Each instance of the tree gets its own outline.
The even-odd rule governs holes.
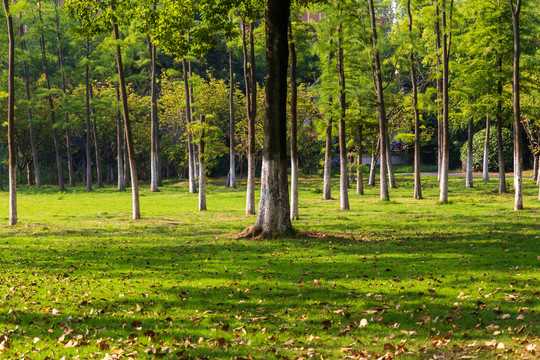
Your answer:
[[[261,182],[261,195],[256,224],[252,227],[245,230],[243,234],[247,236],[254,236],[273,237],[290,233],[292,228],[289,211],[286,139],[287,121],[286,109],[287,95],[288,39],[288,28],[290,12],[290,0],[268,0],[265,14],[266,28],[266,69],[265,110],[262,171]]]
[[[521,0],[517,0],[514,7],[514,0],[510,0],[510,4],[512,15],[514,38],[514,52],[513,75],[513,98],[514,120],[513,124],[514,138],[514,179],[515,197],[514,210],[523,210],[523,194],[522,185],[523,179],[522,175],[523,169],[523,153],[521,135],[521,123],[520,100],[520,24],[519,17],[521,9]]]
[[[16,182],[16,155],[14,125],[15,97],[15,41],[12,15],[10,12],[10,5],[9,0],[3,0],[4,10],[7,24],[8,38],[8,104],[7,111],[8,133],[9,168],[9,225],[15,225],[17,222],[17,205]]]
[[[290,211],[291,219],[299,220],[298,201],[298,178],[299,174],[298,165],[298,161],[297,126],[297,113],[298,91],[296,75],[296,68],[297,64],[296,49],[294,40],[294,36],[290,19],[289,20],[289,30],[288,34],[290,63],[290,76],[291,98],[290,102],[291,124],[290,144],[291,164],[291,188]]]

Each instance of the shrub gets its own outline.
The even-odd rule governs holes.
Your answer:
[[[484,151],[484,146],[486,131],[487,130],[483,129],[474,134],[473,139],[473,170],[476,171],[482,170]],[[513,136],[511,131],[503,127],[502,132],[502,138],[504,157],[505,166],[506,170],[511,169],[513,161]],[[496,127],[490,127],[488,167],[490,171],[498,171],[498,161],[497,138]],[[465,166],[467,159],[467,154],[468,140],[462,147],[460,152],[461,154],[460,159]]]

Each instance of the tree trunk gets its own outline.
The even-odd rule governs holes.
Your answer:
[[[124,124],[123,131],[124,138],[123,147],[124,171],[123,170],[124,175],[124,183],[126,187],[130,187],[131,186],[130,179],[130,171],[128,151],[127,140],[127,131]]]
[[[498,84],[498,94],[499,96],[497,108],[497,148],[498,152],[499,174],[499,195],[507,192],[506,184],[504,152],[503,148],[502,135],[503,124],[502,113],[502,100],[503,90],[502,81],[499,77]],[[502,74],[502,57],[499,57],[499,74]]]
[[[117,149],[117,174],[118,172],[117,181],[117,185],[118,191],[125,191],[124,173],[123,156],[123,140],[122,135],[123,131],[122,129],[120,109],[116,106],[116,127],[117,135],[116,139]],[[120,103],[120,96],[119,92],[118,85],[115,85],[116,93],[116,100]]]
[[[195,167],[193,149],[190,126],[191,120],[191,102],[189,85],[188,78],[188,70],[186,60],[182,58],[183,71],[184,85],[185,97],[186,119],[187,136],[188,156],[188,162],[189,192],[194,194],[197,190],[195,180]]]
[[[418,100],[416,72],[414,54],[414,46],[413,46],[409,55],[410,65],[410,72],[413,94],[414,129],[414,193],[413,195],[414,199],[422,199],[421,174],[420,163],[421,165],[420,138],[420,119],[418,107]],[[407,9],[409,20],[409,34],[411,38],[411,45],[415,44],[412,37],[412,32],[413,20],[410,5],[411,1],[408,0],[407,5]]]
[[[441,102],[441,96],[443,88],[442,76],[437,76],[436,82],[437,86],[437,123],[438,145],[437,149],[438,155],[438,174],[437,179],[439,183],[441,180],[441,170],[443,155],[442,147],[443,141],[443,118]],[[436,73],[440,74],[441,61],[440,56],[441,43],[439,13],[439,9],[438,0],[436,2],[435,36],[436,67]]]
[[[157,103],[156,74],[156,48],[149,35],[147,35],[147,39],[148,43],[151,61],[151,155],[150,166],[151,174],[150,189],[153,193],[158,191],[159,175],[160,170],[159,161],[160,156],[159,151],[159,123]],[[154,2],[154,9],[156,8],[156,4]]]
[[[449,83],[449,59],[450,49],[449,28],[447,24],[447,17],[446,0],[441,0],[442,22],[442,48],[443,66],[442,83],[443,105],[442,134],[442,157],[440,183],[440,197],[439,201],[442,203],[448,203],[448,191],[449,153],[450,147],[449,124],[449,91],[448,87]],[[453,0],[450,1],[450,23],[453,4]]]
[[[389,183],[389,187],[394,189],[398,187],[397,186],[394,173],[392,160],[390,147],[391,141],[390,137],[389,135],[387,143],[388,145],[386,151],[387,167],[387,171]]]
[[[92,191],[92,162],[91,158],[90,135],[90,104],[91,92],[92,90],[90,86],[89,73],[89,66],[87,60],[85,67],[86,98],[86,107],[85,111],[86,117],[86,141],[85,145],[86,161],[86,188],[88,192]],[[90,38],[86,37],[86,57],[88,60],[89,54],[89,39]]]
[[[360,195],[364,195],[363,174],[363,150],[362,146],[363,140],[363,126],[359,124],[358,128],[357,133],[357,175],[356,193]]]
[[[61,40],[60,33],[60,24],[58,10],[58,3],[56,0],[54,3],[55,10],[56,34],[57,42],[58,60],[62,77],[62,89],[64,94],[67,95],[67,88],[65,74],[63,67],[63,53],[60,41]],[[75,186],[75,182],[73,168],[73,164],[71,144],[71,136],[69,127],[70,121],[69,114],[66,110],[65,116],[66,128],[66,146],[68,169],[68,177],[70,186]]]
[[[294,219],[299,220],[298,197],[298,170],[297,137],[297,93],[296,70],[296,52],[293,33],[292,32],[292,26],[289,18],[289,46],[290,68],[290,76],[291,98],[290,104],[291,118],[290,153],[291,151],[291,190],[290,215],[292,221]]]
[[[7,112],[8,134],[9,169],[9,225],[15,225],[17,222],[17,207],[16,184],[16,150],[15,143],[14,120],[15,98],[15,40],[12,16],[9,9],[10,1],[8,0],[3,0],[4,9],[7,23],[8,41],[8,91]]]
[[[264,137],[263,142],[263,158],[261,184],[261,196],[256,224],[250,229],[246,229],[244,235],[270,237],[281,236],[291,233],[292,229],[289,213],[287,162],[287,116],[286,112],[287,92],[288,45],[287,36],[290,11],[290,0],[268,0],[266,12],[266,71]]]
[[[203,127],[205,123],[205,115],[201,115],[200,118],[201,133],[199,143],[199,211],[207,211],[206,198],[206,169],[205,162],[206,164],[205,153],[205,143],[204,139],[205,135],[205,131]]]
[[[533,153],[533,158],[534,156],[533,163],[533,179],[534,181],[538,181],[539,167],[540,157],[540,153]]]
[[[128,108],[128,95],[127,93],[120,45],[116,44],[116,55],[121,95],[125,129],[126,131],[126,138],[129,158],[132,190],[132,202],[133,212],[132,216],[134,220],[140,219],[140,212],[139,195],[136,165],[131,126]],[[114,38],[116,42],[119,40],[119,32],[117,23],[113,23]]]
[[[51,124],[53,131],[53,141],[54,145],[58,176],[58,181],[59,189],[61,192],[65,191],[65,187],[63,175],[61,155],[60,154],[59,142],[57,132],[55,126],[56,122],[55,115],[53,98],[51,94],[49,93],[48,98],[50,118],[51,118]],[[40,42],[41,52],[45,75],[46,85],[48,90],[50,93],[51,87],[51,83],[49,73],[47,57],[45,45],[44,34],[40,34]],[[41,26],[43,26],[41,11],[41,7],[38,7],[40,22]]]
[[[92,111],[93,121],[92,121],[94,144],[95,148],[96,170],[97,184],[98,188],[103,188],[103,179],[101,161],[101,157],[99,145],[99,141],[96,123],[96,114],[95,109],[93,105],[91,105]],[[93,102],[93,89],[90,85],[91,92],[90,93],[91,99]]]
[[[466,175],[466,188],[473,188],[473,168],[472,170],[473,164],[473,140],[474,130],[473,119],[471,116],[468,121],[468,143],[467,152]]]
[[[483,181],[487,182],[488,180],[489,182],[489,153],[490,149],[489,148],[490,126],[490,119],[488,114],[486,117],[486,134],[484,147],[483,166]]]
[[[234,82],[233,61],[233,57],[232,50],[229,50],[229,102],[230,138],[230,154],[229,181],[229,186],[232,188],[236,188],[236,184],[235,153],[235,129],[234,106]]]
[[[523,168],[523,154],[521,134],[520,94],[520,31],[519,16],[521,8],[521,0],[517,0],[515,8],[512,0],[510,2],[512,13],[514,40],[514,54],[513,77],[513,97],[514,119],[513,129],[514,131],[514,179],[515,197],[514,210],[523,210],[522,176]]]
[[[390,200],[387,179],[387,158],[389,150],[388,147],[387,123],[383,92],[381,68],[380,64],[379,53],[377,46],[377,39],[376,20],[374,10],[373,0],[369,0],[372,36],[373,51],[375,67],[375,80],[377,96],[379,121],[380,139],[380,200]]]
[[[350,208],[348,193],[348,163],[346,137],[346,127],[345,120],[346,104],[345,85],[344,58],[342,45],[343,39],[342,28],[342,24],[339,22],[337,32],[338,33],[337,40],[337,67],[339,87],[339,121],[338,125],[339,137],[340,159],[340,206],[341,210],[349,210]]]
[[[36,136],[34,127],[33,122],[33,114],[32,109],[30,105],[31,101],[30,88],[30,74],[29,65],[27,61],[23,61],[24,70],[24,74],[26,95],[26,99],[28,102],[27,111],[29,123],[30,141],[31,146],[34,172],[35,187],[37,188],[41,187],[41,180],[39,166],[39,162],[38,151],[36,143]],[[26,52],[26,41],[22,39],[21,44],[21,48],[23,52]],[[24,26],[20,26],[20,36],[23,37],[24,33]]]
[[[370,173],[368,185],[371,186],[375,186],[376,171],[376,167],[379,155],[378,155],[380,147],[380,137],[379,137],[376,144],[374,143],[373,145],[372,156],[371,160]]]
[[[324,168],[323,183],[323,193],[322,200],[331,200],[331,185],[332,151],[332,116],[330,113],[327,117],[326,135],[325,154]],[[332,56],[331,51],[328,55],[328,64],[330,68]],[[332,98],[330,95],[329,99],[329,103],[332,104]]]

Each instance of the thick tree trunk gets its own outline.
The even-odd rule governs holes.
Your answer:
[[[57,165],[58,181],[59,189],[61,192],[65,191],[65,187],[63,175],[62,165],[62,161],[60,151],[58,136],[55,126],[56,122],[56,116],[55,114],[53,98],[50,93],[48,96],[49,111],[51,120],[51,125],[53,129],[53,140],[55,152],[56,161]],[[48,66],[47,56],[46,52],[44,35],[42,33],[40,36],[40,42],[41,52],[44,69],[46,84],[48,91],[52,90],[51,89],[51,84]],[[40,23],[42,27],[43,25],[41,11],[38,6],[39,12]]]
[[[188,157],[188,169],[189,193],[195,193],[197,189],[195,181],[195,168],[192,139],[190,127],[191,119],[191,101],[189,85],[188,78],[188,72],[187,63],[185,59],[182,60],[183,72],[184,87],[185,97],[186,119],[187,135]]]
[[[489,153],[490,149],[489,149],[490,127],[490,119],[488,114],[486,117],[486,134],[484,147],[483,166],[483,181],[487,182],[488,180],[489,182]]]
[[[121,121],[121,117],[120,110],[117,106],[116,111],[116,128],[117,134],[116,138],[117,150],[117,174],[118,172],[117,181],[117,185],[118,191],[125,191],[124,173],[123,154],[123,140],[122,135],[123,131]],[[115,86],[116,92],[116,100],[120,103],[120,96],[118,86]]]
[[[139,193],[137,175],[135,156],[132,136],[131,125],[128,108],[128,96],[126,86],[120,45],[116,45],[116,55],[121,95],[125,129],[126,131],[126,138],[129,158],[132,189],[132,202],[133,212],[132,216],[134,220],[140,219],[140,214]],[[119,32],[117,23],[113,23],[113,29],[115,42],[119,40]]]
[[[473,168],[472,170],[473,164],[473,136],[474,132],[473,119],[471,116],[468,121],[468,143],[467,152],[466,175],[466,188],[473,188]]]
[[[236,188],[236,181],[235,148],[235,129],[234,106],[234,82],[233,61],[233,57],[232,50],[229,50],[229,111],[230,131],[229,129],[230,137],[230,155],[229,177],[228,176],[229,183],[228,185],[232,188]]]
[[[447,24],[447,15],[446,0],[441,0],[442,22],[442,49],[443,65],[442,84],[443,106],[442,133],[442,158],[441,165],[440,188],[440,196],[439,201],[442,203],[448,203],[448,193],[449,152],[450,147],[449,124],[449,91],[448,87],[449,83],[449,58],[450,50],[449,27]],[[450,1],[450,15],[452,12],[453,0]],[[450,23],[451,21],[451,14],[450,16]]]
[[[521,8],[521,0],[517,0],[515,8],[512,0],[510,0],[512,14],[514,38],[514,54],[513,77],[513,97],[514,119],[513,129],[514,131],[514,179],[515,197],[514,210],[523,210],[522,174],[523,170],[523,154],[521,134],[520,92],[520,31],[519,16]]]
[[[206,169],[205,162],[206,164],[205,153],[205,142],[204,138],[205,136],[205,132],[203,127],[205,123],[205,115],[201,115],[200,118],[201,134],[199,142],[199,211],[207,211],[206,198]]]
[[[363,126],[359,124],[357,131],[357,174],[356,193],[360,195],[364,195],[363,174],[363,149],[362,145],[363,141]]]
[[[414,54],[414,46],[413,46],[409,55],[410,65],[410,72],[413,94],[413,96],[414,130],[414,193],[413,195],[414,199],[422,199],[421,174],[420,163],[421,165],[420,138],[420,119],[418,107],[418,95],[415,63]],[[407,9],[409,20],[409,33],[411,37],[411,46],[413,43],[412,33],[413,19],[410,5],[411,1],[408,0],[407,5]]]
[[[149,35],[147,35],[147,39],[150,55],[151,63],[151,145],[150,166],[151,174],[150,189],[153,193],[158,191],[160,164],[159,157],[160,159],[159,148],[159,123],[157,101],[156,68],[156,48]]]
[[[498,154],[499,176],[499,194],[507,193],[506,182],[505,166],[504,155],[502,136],[503,123],[502,114],[502,98],[503,90],[502,81],[500,78],[498,81],[498,94],[499,96],[497,108],[497,146]],[[502,57],[499,57],[499,74],[503,73],[502,72]]]
[[[291,154],[291,190],[290,215],[292,221],[294,219],[299,220],[298,195],[298,182],[299,172],[298,167],[297,132],[297,93],[296,70],[296,62],[297,64],[296,52],[293,33],[292,32],[292,26],[289,18],[289,46],[290,68],[290,76],[291,98],[290,104],[291,118],[290,152]]]
[[[287,116],[286,112],[287,92],[288,45],[287,34],[290,11],[290,0],[268,0],[266,12],[266,82],[263,157],[261,184],[261,193],[257,221],[254,227],[245,231],[245,235],[271,237],[280,236],[293,232],[289,214],[287,161]]]
[[[92,162],[91,157],[90,134],[90,107],[91,89],[89,77],[89,66],[87,60],[85,67],[86,98],[86,106],[85,110],[86,118],[86,140],[85,144],[86,162],[86,188],[88,192],[92,191]],[[89,54],[89,39],[87,36],[86,41],[86,57],[88,60]]]
[[[379,56],[379,52],[377,46],[377,37],[376,20],[374,10],[373,0],[369,0],[370,15],[371,21],[372,39],[375,68],[376,87],[378,107],[380,138],[380,200],[390,200],[387,179],[387,158],[389,150],[388,147],[387,123],[383,92],[381,68]]]
[[[67,88],[65,74],[63,66],[63,53],[60,40],[61,40],[60,31],[60,23],[58,9],[58,3],[56,0],[54,4],[55,8],[56,32],[57,44],[58,56],[58,60],[62,77],[62,87],[63,93],[67,95]],[[65,115],[66,129],[66,146],[68,169],[68,177],[70,186],[75,186],[75,182],[73,168],[73,164],[71,144],[71,137],[69,125],[70,123],[69,113],[66,111]]]
[[[374,142],[373,146],[372,155],[371,159],[370,172],[368,184],[370,186],[375,186],[376,171],[376,167],[379,155],[380,143],[380,137],[379,137],[376,144]]]
[[[340,206],[341,210],[350,210],[348,192],[348,159],[347,154],[346,131],[345,117],[346,107],[345,82],[344,59],[342,44],[343,39],[342,28],[342,24],[339,22],[337,33],[338,31],[337,42],[337,67],[339,87],[339,121],[338,125],[339,137],[340,159]]]
[[[8,91],[7,112],[8,134],[9,169],[9,225],[15,225],[17,222],[17,206],[16,183],[16,172],[17,168],[16,163],[16,151],[15,142],[14,121],[15,99],[15,42],[13,22],[9,6],[11,1],[7,0],[3,0],[4,9],[7,23],[8,41]]]
[[[37,188],[41,187],[41,180],[39,166],[39,160],[38,151],[36,143],[36,136],[34,127],[33,122],[33,114],[32,109],[29,104],[27,107],[28,108],[27,113],[29,122],[30,142],[32,153],[32,158],[34,173],[35,186]],[[27,61],[23,61],[24,70],[24,74],[26,95],[26,99],[30,105],[30,103],[31,101],[30,86],[30,74],[29,65]],[[22,39],[21,44],[21,48],[23,52],[26,52],[26,41]],[[20,26],[20,36],[22,37],[24,34],[24,26]]]

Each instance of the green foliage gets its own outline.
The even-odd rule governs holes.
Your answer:
[[[483,164],[484,148],[485,144],[486,130],[483,129],[474,134],[473,139],[473,171],[477,171],[482,170]],[[496,127],[490,127],[489,145],[489,149],[488,163],[489,171],[498,171],[498,165],[499,163],[497,147],[497,138]],[[505,165],[505,169],[510,170],[513,163],[513,136],[511,131],[503,127],[502,135],[502,139]],[[468,142],[464,142],[466,143],[461,147],[460,156],[461,161],[465,164],[467,160]]]

